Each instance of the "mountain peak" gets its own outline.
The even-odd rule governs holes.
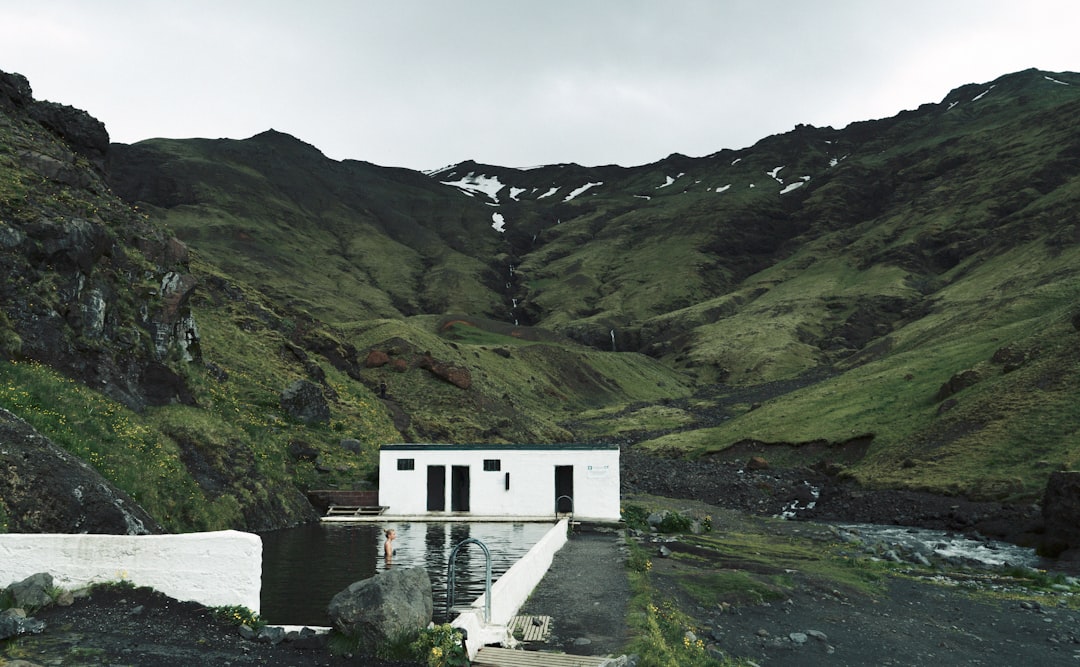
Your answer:
[[[321,156],[325,155],[315,146],[303,141],[292,135],[271,128],[249,138],[249,141],[284,149],[295,150],[302,150],[306,152],[312,151]]]

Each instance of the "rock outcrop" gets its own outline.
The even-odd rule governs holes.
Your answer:
[[[289,417],[306,424],[325,424],[330,422],[330,410],[329,405],[319,386],[307,380],[297,380],[281,392],[280,401],[282,408]]]
[[[1044,536],[1040,551],[1049,556],[1080,560],[1080,472],[1059,472],[1051,473],[1046,488],[1042,508],[1044,523]]]
[[[6,511],[9,532],[143,534],[164,532],[159,524],[125,493],[116,488],[86,463],[58,447],[8,410],[0,409],[0,498]]]
[[[6,357],[38,360],[138,411],[155,404],[194,403],[179,374],[167,364],[198,359],[198,331],[186,302],[195,284],[189,273],[187,249],[133,208],[115,198],[107,184],[105,171],[110,143],[103,123],[75,108],[34,99],[28,81],[20,75],[0,72],[0,115],[3,119],[3,139],[17,173],[17,188],[0,202],[0,305],[0,353]]]

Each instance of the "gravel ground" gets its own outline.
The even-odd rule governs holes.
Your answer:
[[[47,624],[44,633],[0,642],[0,663],[12,667],[16,665],[130,665],[139,667],[277,665],[299,667],[365,665],[376,667],[414,667],[413,663],[380,661],[369,656],[337,656],[332,654],[321,640],[283,642],[276,645],[241,638],[237,626],[221,623],[203,606],[193,602],[181,602],[148,588],[101,587],[87,597],[76,597],[70,606],[52,606],[33,615]]]

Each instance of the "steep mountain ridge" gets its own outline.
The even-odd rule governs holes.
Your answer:
[[[467,162],[426,173],[327,158],[315,147],[273,129],[248,139],[157,139],[106,147],[100,124],[78,110],[33,100],[26,79],[6,74],[0,81],[0,227],[6,276],[0,337],[7,383],[0,404],[87,461],[170,528],[282,526],[311,516],[298,493],[313,486],[355,485],[375,467],[377,445],[392,440],[523,442],[604,439],[672,455],[742,458],[753,451],[790,466],[825,462],[861,483],[1008,500],[1036,499],[1050,470],[1077,465],[1080,412],[1073,399],[1080,378],[1075,315],[1080,306],[1080,137],[1073,122],[1080,110],[1080,75],[1029,70],[955,89],[940,102],[839,129],[802,126],[743,148],[631,167],[560,164],[522,170]],[[284,389],[306,381],[327,402],[331,419],[309,424],[285,409]],[[109,408],[55,377],[51,368],[120,402]],[[124,474],[140,456],[161,472],[155,480]],[[390,387],[385,400],[373,393],[382,381]]]

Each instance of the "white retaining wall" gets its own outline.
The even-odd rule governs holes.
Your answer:
[[[468,636],[467,644],[470,660],[474,659],[481,646],[491,644],[508,644],[512,640],[507,626],[549,569],[554,556],[567,542],[568,521],[564,518],[558,522],[519,560],[515,563],[492,585],[491,598],[491,617],[488,623],[484,623],[485,607],[485,594],[472,603],[470,611],[462,612],[450,625],[465,629]]]
[[[34,574],[44,572],[52,575],[57,586],[64,589],[77,589],[90,584],[126,580],[138,586],[148,586],[177,599],[195,601],[208,606],[242,605],[258,613],[260,608],[262,545],[261,538],[254,534],[229,530],[225,531],[171,535],[31,534],[0,534],[0,587],[6,587]]]

